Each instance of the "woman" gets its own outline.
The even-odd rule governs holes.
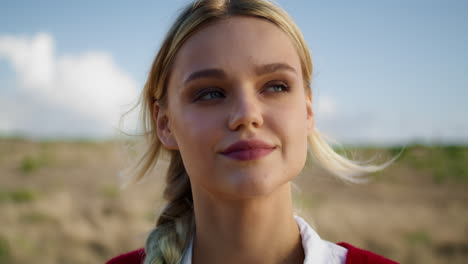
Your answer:
[[[323,141],[315,128],[310,85],[312,66],[309,51],[298,28],[285,12],[269,2],[260,0],[200,0],[188,5],[171,28],[154,62],[142,97],[143,115],[149,147],[138,165],[137,181],[153,168],[162,151],[167,151],[171,158],[164,195],[168,202],[157,222],[157,226],[149,236],[145,248],[116,257],[108,263],[324,263],[396,263],[345,243],[335,244],[322,240],[302,218],[294,215],[291,196],[291,182],[304,167],[309,146],[313,156],[329,171],[341,178],[353,181],[357,175],[382,169],[392,161],[380,166],[359,165],[338,155]]]

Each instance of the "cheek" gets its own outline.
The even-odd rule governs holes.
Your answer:
[[[298,142],[304,142],[307,137],[307,117],[306,102],[302,103],[301,104],[302,100],[294,100],[295,103],[291,103],[282,107],[275,108],[271,117],[277,129],[281,131],[280,135],[284,136],[287,141]]]
[[[282,112],[275,115],[282,118],[275,118],[275,125],[277,128],[279,136],[283,146],[282,154],[288,168],[292,171],[301,170],[305,163],[307,152],[307,137],[308,133],[307,122],[307,114],[305,104],[296,104],[292,107],[284,108]]]
[[[214,134],[219,128],[216,131],[215,127],[219,125],[218,117],[215,115],[198,111],[193,111],[189,109],[179,115],[180,117],[177,123],[177,133],[183,135],[178,138],[182,140],[186,138],[197,138],[197,141],[204,140],[210,137],[206,134],[208,133]]]
[[[220,127],[220,121],[218,116],[206,114],[194,111],[186,110],[181,111],[174,123],[174,134],[186,168],[189,175],[197,175],[203,173],[214,165],[208,162],[214,158],[219,147],[216,143],[221,141],[222,135],[222,130]]]

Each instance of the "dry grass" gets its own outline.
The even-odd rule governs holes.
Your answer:
[[[103,263],[112,256],[143,246],[146,235],[154,224],[156,212],[162,204],[160,196],[162,186],[160,176],[156,175],[142,184],[133,186],[123,191],[119,188],[117,175],[125,161],[120,143],[66,142],[37,142],[0,139],[0,226],[0,263],[77,263]],[[376,252],[403,263],[468,263],[468,148],[452,147],[431,147],[415,146],[406,150],[399,161],[366,185],[348,185],[334,180],[312,164],[299,176],[296,182],[300,189],[295,192],[295,201],[298,209],[317,229],[323,238],[334,242],[344,241]],[[380,153],[394,154],[397,150],[390,149]],[[368,156],[375,151],[368,149],[362,152]]]

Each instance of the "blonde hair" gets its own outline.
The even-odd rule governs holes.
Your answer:
[[[156,123],[154,119],[153,105],[157,102],[162,107],[167,107],[167,83],[176,54],[185,41],[198,30],[209,23],[235,16],[247,16],[260,18],[271,22],[284,31],[290,38],[301,60],[301,64],[305,89],[311,95],[310,85],[312,73],[312,62],[309,51],[301,32],[286,12],[270,2],[265,0],[198,0],[190,4],[184,9],[168,32],[154,61],[142,94],[140,100],[144,134],[149,145],[135,166],[136,175],[133,182],[139,181],[154,168],[163,150],[170,154],[170,163],[166,178],[166,185],[163,196],[167,200],[167,204],[158,218],[156,226],[147,239],[145,264],[171,264],[180,262],[184,250],[187,246],[194,229],[193,201],[190,183],[180,153],[174,150],[168,151],[161,144],[156,132]],[[318,163],[331,173],[341,179],[352,182],[360,181],[358,176],[383,169],[391,163],[393,159],[381,165],[375,166],[353,161],[336,153],[330,145],[323,139],[318,130],[314,130],[308,137],[309,147],[309,152]]]

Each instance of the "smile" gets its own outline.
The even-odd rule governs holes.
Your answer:
[[[247,149],[235,151],[227,153],[224,153],[223,155],[236,160],[245,161],[256,160],[261,158],[267,155],[272,152],[275,148],[255,148],[253,149]]]

